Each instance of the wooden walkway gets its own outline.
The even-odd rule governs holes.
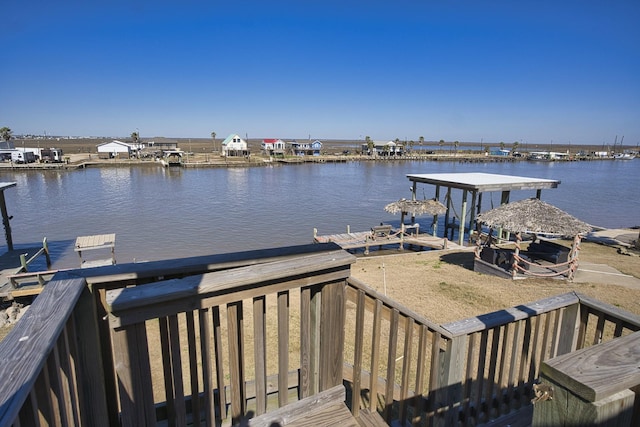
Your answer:
[[[448,249],[455,250],[468,249],[468,247],[454,243],[445,238],[435,237],[429,234],[402,234],[397,230],[387,236],[378,236],[374,238],[372,231],[341,233],[343,234],[321,235],[314,235],[314,243],[323,243],[334,242],[344,249],[357,249],[364,248],[367,255],[370,248],[385,246],[396,246],[401,250],[413,247],[419,250],[424,248],[439,249]]]

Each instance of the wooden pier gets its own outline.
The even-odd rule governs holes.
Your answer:
[[[0,300],[10,300],[19,296],[25,296],[36,295],[40,293],[45,282],[53,276],[56,272],[51,270],[36,272],[28,272],[28,265],[40,255],[46,255],[48,267],[51,263],[49,256],[46,240],[44,238],[42,247],[34,247],[10,250],[0,256]]]
[[[326,235],[317,235],[317,229],[314,229],[314,243],[327,243],[332,242],[337,244],[343,249],[348,250],[352,250],[364,248],[365,255],[369,254],[370,248],[377,247],[380,249],[384,246],[397,246],[398,250],[403,250],[407,248],[414,248],[419,251],[425,248],[438,249],[453,249],[458,250],[468,248],[450,241],[446,238],[438,237],[423,233],[412,233],[405,231],[392,229],[391,226],[375,226],[370,231],[352,232],[348,229],[346,233]]]

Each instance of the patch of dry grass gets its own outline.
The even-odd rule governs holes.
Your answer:
[[[473,272],[473,252],[452,252],[430,251],[359,258],[351,270],[353,276],[434,322],[443,323],[458,320],[572,291],[580,292],[636,314],[640,314],[640,290],[632,289],[614,284],[574,283],[556,279],[535,279],[517,280],[505,279]],[[607,264],[625,273],[640,278],[640,257],[620,255],[615,247],[583,242],[579,260],[601,264]]]

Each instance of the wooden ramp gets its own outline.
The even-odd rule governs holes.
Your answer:
[[[374,233],[370,231],[325,235],[318,235],[314,231],[314,243],[323,243],[334,242],[344,249],[356,249],[365,248],[365,254],[369,254],[369,248],[385,246],[396,246],[400,249],[414,249],[421,250],[424,248],[457,250],[468,249],[468,247],[454,243],[445,238],[437,237],[427,234],[423,234],[403,233],[399,230],[394,230],[390,234],[374,236]]]
[[[0,298],[5,299],[11,299],[18,290],[14,277],[26,273],[22,264],[23,259],[30,260],[42,253],[43,247],[33,247],[11,250],[0,256]],[[41,286],[36,287],[40,289],[33,290],[34,286],[30,287],[26,286],[23,290],[30,289],[29,294],[39,293]]]

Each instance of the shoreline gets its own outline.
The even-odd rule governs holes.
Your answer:
[[[289,156],[281,158],[267,157],[263,155],[255,155],[247,157],[224,157],[209,153],[187,155],[187,161],[183,162],[181,166],[173,166],[168,168],[180,167],[185,168],[223,168],[246,167],[258,167],[288,165],[298,165],[314,163],[380,162],[401,162],[414,161],[437,162],[478,163],[505,163],[526,162],[537,163],[541,160],[530,160],[524,157],[496,156],[477,154],[460,153],[452,154],[448,153],[430,154],[410,154],[399,157],[391,157],[359,155],[353,154],[347,155]],[[0,169],[19,170],[68,170],[83,169],[89,167],[120,167],[155,166],[166,167],[157,159],[99,159],[95,153],[79,153],[67,155],[69,161],[60,163],[36,163],[18,164],[11,162],[0,162]],[[613,158],[578,157],[566,160],[542,161],[548,163],[557,163],[589,161],[613,161]]]

